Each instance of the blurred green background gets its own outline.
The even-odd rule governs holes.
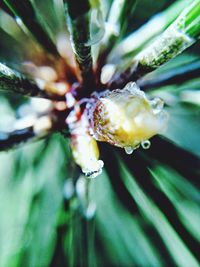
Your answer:
[[[168,103],[167,109],[170,115],[169,126],[164,137],[153,137],[151,147],[147,152],[140,149],[128,156],[125,152],[107,145],[101,145],[101,157],[104,161],[105,167],[103,173],[93,180],[89,181],[79,175],[79,171],[74,164],[67,139],[57,133],[37,143],[28,144],[10,151],[0,153],[0,267],[61,267],[65,266],[134,267],[157,267],[161,266],[198,267],[200,255],[200,190],[199,186],[200,162],[200,103],[183,100],[183,91],[200,91],[200,77],[186,82],[180,85],[166,86],[155,90],[151,89],[150,94],[160,96]],[[138,2],[134,15],[130,22],[129,31],[143,24],[149,17],[165,8],[174,1],[156,0],[143,0]],[[0,93],[0,130],[5,128],[14,121],[16,111],[20,104],[28,102],[27,98]],[[174,67],[199,60],[199,45],[197,44],[157,71],[158,75]],[[13,46],[7,35],[3,43],[3,32],[1,36],[0,56],[2,60],[10,62],[19,61],[17,57],[19,52],[17,45]],[[45,12],[44,3],[48,5],[52,1],[35,1],[41,13],[49,22],[53,12]]]

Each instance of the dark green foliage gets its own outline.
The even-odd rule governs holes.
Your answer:
[[[17,18],[21,19],[24,24],[29,30],[32,33],[36,40],[38,40],[41,45],[49,52],[54,55],[57,55],[57,50],[51,39],[49,37],[46,31],[41,23],[41,20],[39,16],[35,11],[33,6],[29,0],[25,0],[18,2],[20,1],[14,0],[4,0],[4,2],[7,6],[13,15],[17,20]]]
[[[127,267],[198,267],[200,263],[200,207],[200,144],[199,140],[200,126],[200,105],[197,98],[183,98],[185,93],[198,93],[200,88],[199,67],[199,47],[198,45],[137,82],[152,96],[158,96],[164,99],[166,108],[169,114],[169,123],[165,134],[152,138],[150,150],[140,148],[131,155],[126,155],[123,150],[101,143],[101,157],[105,164],[104,171],[99,177],[89,180],[82,176],[72,157],[67,136],[59,134],[53,134],[44,139],[7,152],[1,151],[0,156],[0,267]],[[57,56],[57,50],[38,18],[40,13],[44,15],[46,24],[51,17],[50,27],[52,31],[55,22],[55,32],[65,30],[63,5],[62,1],[17,1],[5,0],[6,5],[0,5],[8,13],[7,6],[13,11],[9,14],[19,16],[36,39],[52,54]],[[82,77],[89,78],[92,71],[92,61],[91,46],[82,49],[89,38],[89,20],[85,15],[96,1],[71,1],[65,0],[71,25],[69,25],[80,70],[85,72],[84,66],[89,67]],[[31,127],[8,134],[9,125],[14,123],[16,117],[20,118],[21,97],[0,93],[0,150],[5,150],[18,141],[33,139],[34,135]],[[132,21],[124,32],[126,33],[146,22],[149,17],[169,6],[174,1],[151,1],[143,0],[138,2],[135,14],[130,18],[126,9],[122,19]],[[25,59],[25,51],[20,51],[20,43],[4,29],[0,29],[0,60],[14,68]],[[17,81],[18,88],[28,84],[28,95],[38,94],[38,88],[25,77],[18,74],[14,83],[0,72],[0,87],[13,92]],[[104,0],[104,17],[106,17],[112,1]],[[83,61],[79,62],[79,57],[83,57]],[[57,11],[60,6],[62,12]],[[27,99],[23,103],[29,103]]]

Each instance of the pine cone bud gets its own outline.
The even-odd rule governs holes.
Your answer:
[[[124,148],[135,148],[142,142],[163,131],[166,128],[168,115],[163,110],[163,102],[161,99],[157,98],[153,100],[149,100],[146,96],[144,92],[139,89],[135,83],[132,82],[127,84],[125,88],[121,90],[119,89],[107,93],[103,96],[98,98],[95,103],[94,103],[88,107],[88,113],[90,124],[94,138],[99,141],[104,141],[116,146]]]

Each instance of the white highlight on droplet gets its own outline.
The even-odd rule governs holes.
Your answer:
[[[83,172],[87,178],[94,178],[101,174],[102,173],[102,169],[104,165],[104,162],[101,160],[96,160],[98,161],[92,160],[91,159],[87,167],[87,168],[82,169]]]
[[[149,140],[145,140],[141,142],[141,145],[143,149],[149,149],[151,145],[151,142]]]
[[[153,113],[156,114],[160,113],[163,109],[164,105],[164,101],[163,100],[159,98],[156,98],[152,100],[151,101],[150,103],[153,109]]]
[[[134,148],[130,146],[126,146],[128,147],[124,147],[126,154],[132,154],[134,150]]]

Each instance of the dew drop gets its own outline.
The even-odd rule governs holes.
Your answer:
[[[95,162],[92,162],[90,170],[89,168],[85,169],[82,169],[83,172],[87,178],[91,178],[91,179],[96,177],[102,173],[102,169],[104,165],[104,162],[101,160],[99,160]]]
[[[145,149],[149,149],[151,145],[150,141],[148,140],[144,140],[146,141],[142,141],[141,144],[142,148]]]
[[[128,90],[131,94],[140,98],[145,98],[145,93],[142,91],[140,89],[136,83],[134,82],[129,82],[129,84],[128,82],[124,88],[124,90]]]
[[[129,82],[129,84],[128,82],[124,88],[125,89],[130,91],[131,93],[132,91],[135,92],[135,88],[137,91],[138,88],[135,82]]]
[[[134,148],[130,146],[126,146],[128,147],[124,147],[126,154],[132,154],[134,150]]]
[[[159,98],[156,98],[154,99],[150,102],[153,109],[153,113],[155,114],[159,114],[163,109],[164,105],[164,101]]]

